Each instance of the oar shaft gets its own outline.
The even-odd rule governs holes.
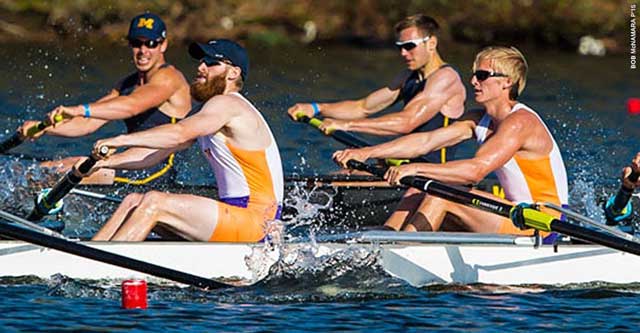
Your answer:
[[[592,243],[601,245],[622,251],[637,255],[640,255],[640,243],[635,242],[595,231],[575,224],[571,224],[557,220],[553,220],[550,225],[552,230],[561,233]]]
[[[57,202],[69,193],[82,179],[82,177],[76,174],[76,170],[70,170],[61,180],[56,183],[52,189],[42,197],[42,199],[36,202],[35,206],[27,218],[29,221],[36,221],[47,215],[50,210],[55,206]],[[86,173],[97,163],[98,159],[93,156],[91,156],[79,166],[77,171],[82,174]],[[105,156],[108,152],[108,147],[103,147],[104,148],[100,153]]]
[[[0,143],[0,153],[3,153],[21,144],[24,140],[20,133],[16,132],[12,136]]]
[[[447,185],[422,177],[404,177],[399,181],[404,185],[412,187],[447,200],[470,206],[508,218],[510,217],[509,213],[513,207],[512,205],[488,198],[480,197],[470,192],[470,188],[463,186],[455,186]],[[354,160],[347,161],[347,166],[351,168],[366,171],[382,178],[386,172],[386,168],[377,167]]]
[[[14,239],[20,240],[52,249],[124,268],[170,280],[204,289],[214,289],[231,287],[232,286],[209,279],[142,261],[73,242],[64,239],[51,236],[4,222],[0,222],[0,233]],[[8,220],[12,221],[13,219],[22,220],[16,216]]]
[[[345,131],[339,130],[332,130],[329,135],[337,141],[347,146],[358,148],[373,146],[370,143],[352,134]],[[311,118],[301,113],[297,114],[296,119],[301,122],[309,124],[315,128],[320,129],[320,125],[322,125],[322,121],[316,118]],[[409,162],[409,160],[391,159],[384,160],[389,164],[394,165],[398,165],[403,164]],[[416,158],[410,160],[416,162],[429,162],[423,157],[418,157]]]
[[[19,132],[15,132],[12,136],[0,143],[0,153],[3,153],[21,144],[25,139]],[[27,129],[26,133],[26,137],[31,137],[42,131],[52,124],[48,120],[39,122]],[[63,120],[63,116],[56,116],[55,121],[56,123]]]
[[[446,185],[439,182],[421,177],[403,177],[400,182],[405,185],[419,189],[429,194],[454,202],[476,208],[508,218],[512,218],[511,213],[518,208],[522,209],[525,225],[539,230],[559,232],[589,242],[638,255],[640,255],[640,243],[602,233],[577,225],[558,220],[549,215],[530,208],[524,208],[501,202],[473,194],[470,190],[463,187]],[[347,162],[348,167],[369,172],[378,176],[383,176],[385,172],[384,168],[372,166],[358,161],[351,160]]]

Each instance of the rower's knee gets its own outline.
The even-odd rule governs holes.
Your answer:
[[[166,196],[166,194],[162,192],[156,191],[150,191],[142,195],[142,197],[139,205],[139,209],[142,209],[148,213],[146,214],[156,214],[162,209],[163,205],[163,200]]]
[[[138,205],[142,199],[143,198],[143,194],[139,193],[130,193],[123,199],[122,204],[122,205],[133,206]]]

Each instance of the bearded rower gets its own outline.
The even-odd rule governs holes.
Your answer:
[[[266,121],[254,105],[239,93],[247,78],[249,66],[248,56],[244,48],[229,39],[210,40],[207,44],[195,43],[189,46],[189,54],[200,62],[195,80],[191,86],[191,93],[194,99],[205,103],[200,111],[175,124],[167,124],[147,130],[97,141],[95,147],[107,146],[111,148],[134,147],[159,150],[164,156],[188,147],[197,140],[217,180],[219,200],[188,194],[176,194],[153,191],[142,194],[134,193],[127,196],[104,227],[94,236],[94,240],[143,241],[155,226],[160,226],[188,240],[200,241],[255,242],[264,238],[266,222],[279,218],[284,191],[282,166],[277,144]],[[98,162],[95,168],[110,167],[110,157]]]

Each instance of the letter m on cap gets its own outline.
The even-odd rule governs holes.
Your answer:
[[[140,28],[144,27],[150,30],[154,29],[153,28],[154,20],[153,18],[140,18],[138,23],[137,27]]]

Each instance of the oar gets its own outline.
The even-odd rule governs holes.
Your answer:
[[[361,139],[357,137],[352,134],[345,131],[339,130],[332,130],[329,135],[337,141],[351,147],[358,148],[371,146],[373,145]],[[295,116],[297,121],[303,122],[308,124],[320,130],[320,126],[322,125],[322,120],[315,118],[311,118],[307,116],[302,112],[298,112]],[[393,159],[385,159],[386,163],[390,165],[399,165],[410,162],[409,160]],[[418,157],[412,160],[416,162],[427,162],[427,160],[422,157]]]
[[[70,194],[74,194],[82,196],[108,201],[116,203],[122,203],[123,199],[120,197],[93,192],[84,190],[76,189],[75,188],[70,191]]]
[[[153,264],[95,248],[21,227],[17,225],[5,222],[0,222],[0,234],[19,240],[71,254],[124,268],[158,277],[204,289],[215,289],[233,287],[233,286],[221,282]],[[17,224],[28,222],[18,217],[0,210],[0,218],[10,221]]]
[[[634,190],[633,188],[629,189],[623,183],[620,187],[616,195],[612,196],[605,204],[604,209],[607,220],[606,225],[615,225],[631,216],[632,210],[630,199],[633,194]],[[639,173],[633,172],[628,176],[628,180],[633,183],[637,182],[640,177]]]
[[[37,221],[48,214],[51,210],[56,208],[56,204],[78,184],[82,180],[81,176],[76,175],[75,170],[71,169],[60,181],[58,181],[51,190],[46,193],[40,198],[35,198],[36,202],[34,208],[28,216],[27,219],[31,221]],[[98,159],[92,155],[78,167],[78,171],[83,174],[87,172],[97,163]],[[99,155],[106,156],[109,150],[107,146],[102,146],[99,151]]]
[[[510,219],[520,227],[528,227],[543,231],[554,231],[597,244],[640,256],[640,243],[605,234],[577,225],[561,221],[549,215],[529,207],[521,205],[513,205],[476,195],[470,192],[470,188],[443,184],[436,181],[422,177],[404,177],[399,181],[404,185],[416,188],[429,194],[454,202],[485,211]],[[386,172],[386,168],[377,167],[350,159],[347,163],[348,167],[368,172],[382,178]]]
[[[26,137],[23,137],[22,134],[17,131],[10,137],[0,143],[0,154],[19,145],[28,137],[32,137],[52,125],[48,119],[47,119],[32,126],[28,129],[27,128]],[[63,120],[62,114],[55,117],[55,122],[57,123]]]

